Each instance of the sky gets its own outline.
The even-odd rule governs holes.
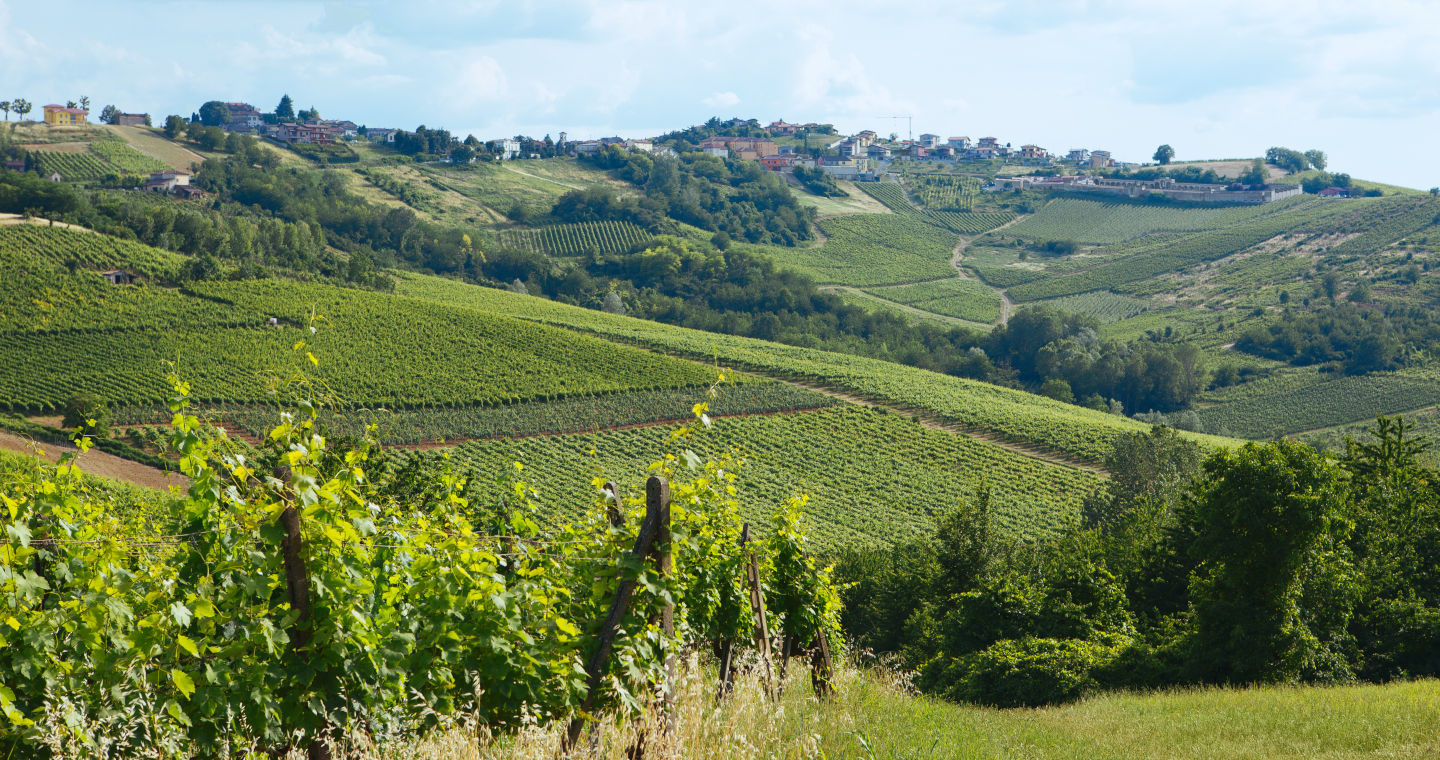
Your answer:
[[[300,106],[369,126],[442,128],[487,139],[517,134],[646,137],[720,116],[834,123],[840,130],[961,135],[1040,145],[1054,151],[1107,148],[1121,161],[1148,161],[1160,143],[1173,145],[1177,160],[1254,157],[1273,145],[1326,151],[1332,169],[1370,180],[1423,188],[1440,185],[1440,57],[1433,53],[1440,2],[1291,0],[1133,0],[818,2],[563,0],[552,2],[307,2],[300,0],[149,1],[0,0],[0,89],[0,99],[23,97],[38,105],[90,96],[94,110],[111,103],[124,111],[190,115],[206,100],[246,101],[270,111],[285,92]]]

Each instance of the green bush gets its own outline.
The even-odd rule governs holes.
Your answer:
[[[111,415],[108,407],[98,398],[89,394],[78,394],[69,398],[64,405],[62,427],[71,430],[79,428],[87,435],[97,438],[109,438]]]
[[[953,696],[969,701],[999,707],[1037,706],[1074,700],[1097,685],[1091,672],[1106,665],[1116,657],[1118,647],[1074,639],[1025,638],[1001,641],[978,653],[962,658],[959,664],[966,672],[954,689]]]

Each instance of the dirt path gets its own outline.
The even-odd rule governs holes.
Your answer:
[[[27,219],[20,214],[8,213],[0,213],[0,226],[27,224],[37,226],[52,226],[87,232],[92,232],[89,228],[77,225],[49,220],[44,218],[34,217]]]
[[[82,471],[89,474],[118,480],[153,489],[165,490],[174,485],[185,489],[190,483],[184,475],[164,471],[94,449],[80,456],[77,463]],[[22,436],[0,430],[0,450],[29,454],[41,451],[48,462],[55,463],[61,455],[75,451],[73,446],[32,441]]]
[[[816,384],[785,379],[771,376],[775,380],[817,392],[855,404],[875,408],[884,408],[903,415],[918,415],[921,424],[931,429],[967,436],[1050,464],[1082,470],[1104,477],[1109,477],[1103,468],[1077,459],[1033,446],[1016,443],[987,431],[945,420],[927,410],[908,408],[879,402],[856,395]]]
[[[969,279],[968,275],[964,272],[961,264],[964,250],[975,240],[1008,227],[1020,221],[1024,215],[1019,215],[1011,220],[997,227],[982,234],[968,237],[962,236],[954,249],[950,265],[960,279]],[[1000,316],[995,325],[1004,326],[1008,323],[1014,305],[1005,289],[989,286],[1000,296],[1001,302]]]
[[[510,166],[506,162],[502,164],[502,168],[514,173],[522,176],[574,190],[584,190],[584,186],[574,185],[547,178],[521,171]]]

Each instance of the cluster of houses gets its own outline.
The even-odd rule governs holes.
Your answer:
[[[221,126],[227,131],[245,134],[254,134],[287,143],[332,144],[342,139],[358,136],[359,125],[347,120],[314,120],[302,122],[290,122],[268,123],[260,110],[251,104],[240,102],[226,102],[226,107],[230,115],[229,123]],[[392,143],[394,130],[374,130],[388,132],[387,136]]]
[[[1168,177],[1149,180],[1119,179],[1086,175],[1070,176],[998,178],[984,189],[992,192],[1007,189],[1057,191],[1141,198],[1158,196],[1173,200],[1197,203],[1226,203],[1259,204],[1272,202],[1299,195],[1302,191],[1301,186],[1276,184],[1250,185],[1235,183],[1227,185],[1181,182]]]

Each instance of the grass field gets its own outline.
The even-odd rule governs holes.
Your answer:
[[[1027,710],[1001,710],[952,704],[912,695],[895,676],[840,668],[836,698],[817,701],[801,675],[790,682],[778,704],[766,699],[757,678],[741,679],[734,698],[716,707],[712,680],[704,668],[685,668],[677,692],[677,720],[666,738],[652,738],[657,755],[699,760],[751,760],[755,758],[852,758],[872,760],[1346,760],[1357,758],[1420,760],[1440,756],[1440,684],[1432,680],[1374,686],[1213,688],[1096,696],[1067,706]],[[460,760],[543,759],[555,756],[561,727],[533,729],[517,737],[476,742],[472,731],[437,732],[379,755],[394,760],[443,757]],[[599,736],[594,757],[619,760],[633,741],[623,729],[609,728]]]
[[[204,157],[148,129],[140,127],[107,126],[109,131],[123,139],[133,147],[174,169],[184,171],[192,171],[194,166],[203,163]]]
[[[1291,206],[1300,205],[1292,201],[1283,201],[1272,204],[1203,208],[1122,201],[1093,200],[1069,197],[1057,197],[1048,202],[1033,215],[1008,228],[1005,235],[1038,240],[1064,240],[1095,244],[1118,243],[1158,232],[1199,232],[1228,228],[1256,218],[1284,212]]]

